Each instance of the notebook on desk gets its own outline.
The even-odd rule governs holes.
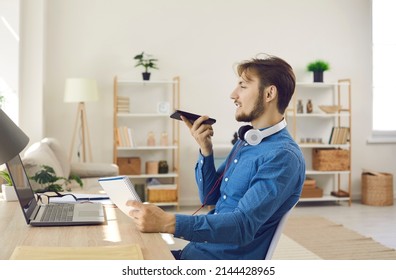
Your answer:
[[[99,203],[65,203],[39,204],[32,188],[19,154],[6,163],[6,165],[13,183],[22,211],[27,223],[32,226],[61,226],[84,225],[88,225],[101,224],[105,222],[105,218],[103,205]]]

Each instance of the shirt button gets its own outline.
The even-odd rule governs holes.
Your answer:
[[[223,199],[226,200],[227,196],[225,195],[223,195]]]
[[[238,161],[238,159],[234,159],[234,163],[237,163]]]
[[[203,160],[200,160],[200,163],[203,164]]]
[[[225,182],[228,182],[229,178],[227,178],[229,177],[225,178]]]

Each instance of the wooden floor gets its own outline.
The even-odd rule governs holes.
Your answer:
[[[328,202],[299,202],[291,214],[296,216],[301,215],[311,215],[324,217],[336,223],[338,223],[363,235],[372,238],[378,242],[388,247],[396,249],[396,200],[393,206],[385,206],[381,207],[377,206],[370,206],[361,204],[360,201],[353,201],[351,206],[344,202],[340,203]],[[186,242],[175,238],[175,244],[170,244],[171,249],[183,248]],[[196,207],[181,207],[179,212],[186,214],[190,214],[196,210]],[[205,213],[205,209],[202,209],[200,213]],[[166,210],[172,211],[170,208]]]

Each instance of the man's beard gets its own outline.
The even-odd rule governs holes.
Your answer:
[[[236,116],[236,120],[239,122],[251,122],[256,119],[260,117],[264,112],[265,111],[264,104],[264,94],[259,94],[258,99],[257,97],[255,105],[252,111],[248,114],[241,114]]]

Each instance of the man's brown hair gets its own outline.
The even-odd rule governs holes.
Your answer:
[[[260,94],[263,94],[265,88],[272,85],[276,86],[278,93],[278,111],[282,114],[284,113],[290,101],[295,90],[296,79],[292,67],[287,62],[280,58],[275,56],[268,56],[262,59],[256,58],[240,63],[237,68],[238,75],[241,76],[243,72],[248,80],[251,74],[258,77],[260,82],[259,89]]]

